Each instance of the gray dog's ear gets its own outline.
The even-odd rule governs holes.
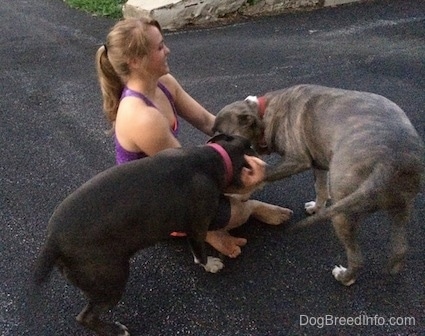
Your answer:
[[[247,104],[250,109],[258,109],[258,103],[259,105],[258,98],[255,96],[247,96],[249,97],[245,98],[244,103]]]

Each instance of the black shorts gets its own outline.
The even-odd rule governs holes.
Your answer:
[[[209,227],[209,230],[218,230],[223,228],[228,225],[231,215],[231,207],[229,198],[222,194],[220,197],[218,210],[215,219],[214,219]]]

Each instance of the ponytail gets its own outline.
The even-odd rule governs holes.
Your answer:
[[[97,50],[96,57],[96,68],[99,82],[103,98],[103,108],[106,117],[108,121],[113,125],[116,119],[117,112],[119,104],[120,96],[124,86],[121,79],[114,69],[111,63],[108,58],[107,47],[104,45]]]

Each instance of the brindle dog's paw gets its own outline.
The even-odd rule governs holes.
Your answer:
[[[219,258],[208,256],[208,260],[206,265],[202,265],[206,271],[212,273],[216,273],[221,270],[224,266],[224,264],[220,258]]]

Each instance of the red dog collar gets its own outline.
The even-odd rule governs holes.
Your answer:
[[[257,98],[258,104],[258,114],[261,119],[263,119],[265,114],[266,106],[266,98],[263,96]],[[263,150],[267,150],[267,153],[269,153],[267,149],[267,144],[265,140],[264,131],[263,129],[262,133],[262,137],[260,142],[259,145]]]
[[[258,102],[258,110],[260,118],[263,119],[263,118],[265,114],[266,104],[266,100],[264,96],[262,96],[257,98]]]

